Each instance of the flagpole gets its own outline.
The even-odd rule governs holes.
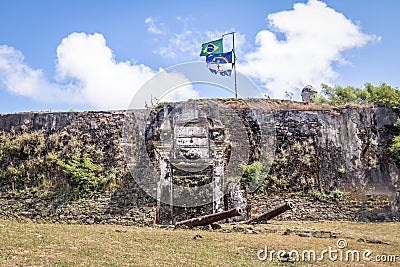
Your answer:
[[[236,69],[236,61],[235,44],[235,40],[234,35],[235,37],[235,32],[231,32],[229,33],[223,34],[222,37],[226,36],[227,35],[232,34],[233,42],[232,41],[233,48],[232,46],[233,59],[232,66],[234,70],[234,80],[235,98],[239,97],[238,96],[237,89]]]

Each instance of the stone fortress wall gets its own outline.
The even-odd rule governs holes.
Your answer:
[[[275,161],[270,170],[270,177],[291,176],[288,191],[275,191],[244,195],[248,203],[248,217],[278,205],[286,199],[294,199],[297,205],[296,209],[281,215],[279,219],[309,219],[383,221],[399,220],[400,190],[399,169],[386,150],[394,133],[394,124],[398,116],[392,109],[384,107],[360,106],[335,107],[308,105],[286,101],[265,100],[260,104],[270,106],[275,125],[276,137]],[[16,196],[0,189],[0,217],[50,221],[93,223],[141,224],[150,225],[155,222],[159,206],[156,200],[146,195],[128,173],[122,147],[124,141],[123,126],[128,114],[124,111],[86,111],[84,112],[41,112],[6,114],[0,115],[0,131],[42,131],[47,135],[54,133],[66,132],[80,140],[86,145],[94,145],[104,152],[105,164],[116,169],[119,176],[118,183],[113,190],[95,198],[68,200],[54,197],[48,198],[35,191]],[[301,193],[311,183],[308,179],[312,180],[312,187],[327,191],[338,189],[346,193],[349,197],[348,201],[334,203],[321,200],[316,201],[314,197]],[[164,118],[160,115],[165,106],[155,111],[151,120],[145,118],[146,110],[136,110],[130,113],[148,129],[160,127]],[[177,216],[173,220],[186,219],[197,212],[195,208],[183,208],[171,212]],[[255,138],[249,138],[250,157],[254,156],[251,143]],[[244,123],[244,127],[251,133],[252,123]],[[231,136],[236,134],[231,126],[229,130]],[[232,126],[238,120],[232,115]],[[149,153],[149,150],[137,150],[141,153]],[[211,206],[205,212],[214,211]],[[238,112],[245,117],[246,112]]]

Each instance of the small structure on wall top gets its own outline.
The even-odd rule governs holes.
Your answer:
[[[302,90],[301,94],[303,102],[308,103],[312,102],[312,97],[317,94],[318,91],[311,85],[306,85]]]

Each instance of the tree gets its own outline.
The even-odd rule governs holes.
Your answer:
[[[333,87],[322,83],[322,93],[317,95],[314,99],[314,103],[327,103],[333,105],[341,105],[351,103],[368,103],[372,104],[388,106],[396,109],[400,108],[400,91],[390,86],[385,83],[381,83],[379,86],[375,86],[370,83],[365,83],[364,88],[359,88],[352,86],[348,86],[344,87],[336,85]]]

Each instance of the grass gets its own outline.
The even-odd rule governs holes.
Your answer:
[[[235,225],[227,224],[221,229],[212,231],[208,230],[192,230],[164,228],[124,227],[116,225],[84,225],[24,223],[0,220],[0,266],[312,266],[366,266],[399,266],[400,260],[400,223],[366,223],[344,222],[292,222],[272,221],[265,225],[248,226],[239,224]],[[397,255],[397,263],[357,262],[335,262],[327,260],[313,263],[308,262],[286,263],[263,261],[257,260],[257,252],[267,245],[269,249],[289,251],[295,249],[300,250],[313,249],[319,252],[330,247],[337,248],[336,243],[339,238],[344,238],[348,243],[347,249],[356,250],[369,249],[373,251],[371,258],[378,254]],[[311,232],[328,231],[333,233],[338,237],[334,238],[301,237],[295,232]],[[380,241],[384,244],[371,244],[365,240]],[[290,235],[282,235],[288,229],[293,230]],[[245,232],[236,232],[232,230],[234,226]],[[194,239],[194,235],[199,235],[203,238]]]

